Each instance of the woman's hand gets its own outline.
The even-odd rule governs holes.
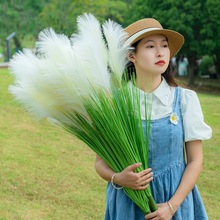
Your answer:
[[[146,215],[145,218],[147,220],[169,220],[173,217],[173,213],[172,213],[168,204],[166,203],[160,203],[162,204],[157,204],[158,209],[156,211]]]
[[[114,183],[115,183],[124,187],[125,187],[137,190],[142,190],[146,189],[149,185],[149,182],[153,180],[153,173],[151,168],[149,168],[138,173],[135,173],[134,170],[141,166],[141,163],[137,163],[132,165],[131,165],[124,169],[122,172],[118,173],[117,174],[114,178]]]

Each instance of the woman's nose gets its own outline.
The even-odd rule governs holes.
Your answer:
[[[161,48],[157,48],[157,57],[163,57],[164,55],[163,49]]]

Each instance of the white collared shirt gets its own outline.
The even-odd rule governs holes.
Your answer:
[[[211,138],[212,134],[212,129],[204,122],[204,118],[200,103],[197,94],[193,91],[188,89],[182,88],[181,91],[181,108],[183,120],[183,128],[184,130],[185,142],[195,140],[206,140]],[[163,118],[170,115],[172,112],[175,93],[175,87],[169,86],[164,78],[157,89],[152,92],[152,108],[151,119],[153,120]],[[145,119],[145,104],[144,97],[146,93],[144,91],[140,90],[141,113],[142,119]]]

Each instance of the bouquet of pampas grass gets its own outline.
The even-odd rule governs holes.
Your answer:
[[[69,38],[62,34],[55,33],[53,29],[47,29],[40,32],[38,41],[36,43],[35,52],[26,49],[19,53],[15,54],[10,63],[10,71],[15,79],[14,85],[9,86],[9,90],[22,105],[34,116],[39,119],[46,118],[50,121],[62,127],[70,133],[84,142],[95,152],[116,172],[120,172],[128,166],[135,163],[141,162],[142,166],[138,168],[135,172],[139,172],[148,167],[148,148],[150,112],[150,105],[146,105],[146,119],[145,121],[147,129],[143,130],[140,112],[140,94],[137,88],[122,81],[122,76],[125,69],[129,47],[125,45],[126,34],[121,26],[109,19],[102,26],[92,14],[84,14],[77,19],[78,31]],[[156,205],[152,197],[149,186],[146,190],[134,190],[127,188],[122,188],[125,192],[141,209],[145,214],[156,210]]]

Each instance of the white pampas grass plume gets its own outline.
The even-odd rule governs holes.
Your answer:
[[[107,50],[101,29],[99,21],[91,14],[84,14],[79,16],[77,20],[78,28],[78,32],[72,35],[71,40],[73,49],[76,53],[78,65],[82,68],[80,71],[85,73],[87,78],[92,84],[97,86],[102,87],[107,90],[109,90],[110,86],[109,73],[107,63],[108,63],[107,58]]]
[[[62,51],[57,50],[58,53],[68,56],[69,59],[57,60],[52,57],[47,57],[35,55],[31,50],[24,50],[24,52],[16,54],[10,62],[10,70],[15,78],[15,85],[9,86],[9,91],[15,96],[17,100],[25,106],[28,111],[38,119],[50,117],[55,118],[63,123],[72,123],[63,112],[66,111],[76,111],[86,115],[82,102],[81,96],[86,95],[88,96],[91,92],[91,88],[87,92],[85,85],[82,85],[82,81],[80,79],[81,84],[77,86],[73,75],[78,75],[76,68],[72,68],[72,71],[67,72],[63,66],[67,66],[74,67],[74,59],[70,59],[73,55],[70,47],[62,43],[57,38],[53,43],[53,38],[49,39],[51,45],[67,49]],[[49,40],[45,37],[44,44]],[[84,91],[81,94],[80,90]],[[80,85],[83,88],[79,88]]]
[[[86,76],[85,72],[82,72],[79,63],[77,60],[77,51],[74,51],[71,44],[69,39],[65,36],[55,33],[51,28],[41,32],[39,38],[41,42],[37,42],[38,50],[46,55],[42,59],[45,63],[44,67],[46,74],[46,79],[51,85],[56,93],[56,95],[62,97],[61,103],[65,106],[71,106],[71,108],[81,112],[83,108],[81,99],[86,96],[90,96],[93,91],[91,84]]]
[[[111,70],[118,78],[120,80],[125,69],[125,68],[127,61],[127,55],[129,50],[129,46],[125,46],[125,40],[127,36],[127,34],[122,27],[122,26],[111,20],[108,20],[102,25],[104,34],[107,42],[108,48],[108,56],[109,66]]]
[[[71,44],[69,39],[66,35],[62,34],[58,34],[51,28],[47,28],[40,32],[38,36],[38,40],[36,43],[36,49],[39,55],[43,55],[42,56],[47,58],[49,57],[55,61],[60,62],[60,58],[62,60],[68,59],[69,55],[70,54],[65,52],[68,50],[71,50]]]
[[[36,43],[36,52],[26,49],[22,52],[16,54],[10,62],[10,70],[15,78],[15,83],[9,87],[10,92],[15,96],[18,101],[24,105],[29,112],[38,118],[53,118],[62,123],[71,124],[72,122],[67,115],[71,112],[76,112],[85,116],[87,115],[83,102],[90,99],[98,102],[97,97],[97,93],[101,88],[107,94],[111,93],[111,85],[109,67],[112,73],[118,74],[120,80],[125,66],[127,49],[124,45],[125,34],[121,26],[111,21],[106,22],[103,26],[104,34],[105,32],[106,42],[103,36],[101,26],[97,19],[92,14],[84,14],[78,17],[77,22],[78,30],[70,39],[63,34],[57,34],[51,27],[40,32],[38,40]]]

